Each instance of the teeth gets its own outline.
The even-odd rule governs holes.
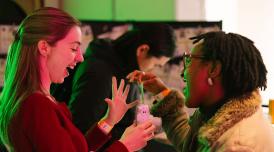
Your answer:
[[[73,69],[74,69],[74,66],[68,66],[68,68]]]

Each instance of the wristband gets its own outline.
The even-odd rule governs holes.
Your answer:
[[[172,90],[168,89],[166,89],[156,95],[154,96],[155,100],[160,101],[164,99],[170,92]]]
[[[114,126],[109,125],[105,120],[101,120],[98,122],[98,126],[104,133],[108,134],[111,130],[113,127]]]

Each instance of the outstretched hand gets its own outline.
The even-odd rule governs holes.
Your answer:
[[[132,82],[143,83],[144,88],[148,91],[154,94],[157,94],[166,89],[168,89],[167,88],[160,78],[155,75],[151,73],[146,73],[142,71],[135,70],[135,71],[128,74],[127,79],[129,79],[129,82]]]
[[[127,96],[130,88],[128,84],[125,89],[124,91],[124,87],[125,83],[123,79],[122,79],[118,89],[117,88],[117,82],[116,77],[112,77],[112,99],[106,98],[105,101],[106,101],[108,105],[108,109],[106,115],[101,119],[104,119],[108,124],[113,126],[121,120],[126,112],[127,112],[127,110],[137,105],[138,104],[138,100],[135,101],[128,104],[126,102]]]

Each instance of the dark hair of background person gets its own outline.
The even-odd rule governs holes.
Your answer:
[[[138,24],[134,25],[133,29],[130,31],[121,36],[116,40],[114,42],[114,47],[119,51],[124,51],[119,53],[125,57],[125,58],[129,56],[136,56],[134,55],[129,55],[129,53],[136,53],[136,51],[128,51],[131,50],[136,50],[138,46],[143,45],[141,44],[146,44],[150,47],[148,53],[149,56],[156,57],[161,57],[163,56],[168,57],[172,57],[174,53],[175,49],[175,38],[173,29],[168,24],[152,23],[146,23],[142,24]]]
[[[50,45],[54,46],[57,42],[65,37],[69,31],[73,26],[79,26],[80,22],[72,17],[67,13],[55,8],[45,7],[35,11],[24,19],[19,26],[18,30],[8,52],[7,62],[5,71],[4,82],[5,85],[1,94],[0,99],[1,103],[0,104],[0,136],[3,143],[8,146],[12,148],[10,141],[9,134],[9,125],[13,117],[16,113],[19,107],[21,102],[33,92],[39,90],[43,93],[43,89],[41,85],[40,87],[41,82],[39,73],[38,54],[38,49],[37,45],[39,41],[43,39],[47,41]]]
[[[1,22],[5,24],[9,23],[17,23],[19,24],[26,16],[26,14],[20,6],[16,4],[16,2],[12,0],[1,0],[0,3],[0,22]]]
[[[204,61],[213,61],[213,63],[219,61],[221,64],[221,73],[222,81],[225,91],[225,97],[230,98],[236,97],[245,93],[251,92],[256,89],[260,88],[261,90],[265,90],[267,86],[267,80],[266,76],[267,72],[266,68],[259,51],[254,45],[253,41],[243,36],[233,33],[227,33],[220,31],[218,32],[211,32],[204,34],[192,38],[194,44],[202,40],[202,52],[205,57]]]

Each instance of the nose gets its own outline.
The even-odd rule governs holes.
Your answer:
[[[181,73],[180,75],[182,79],[183,78],[184,79],[185,68],[184,68]]]
[[[79,48],[79,50],[76,57],[76,62],[83,62],[84,60],[84,58],[81,50]]]

